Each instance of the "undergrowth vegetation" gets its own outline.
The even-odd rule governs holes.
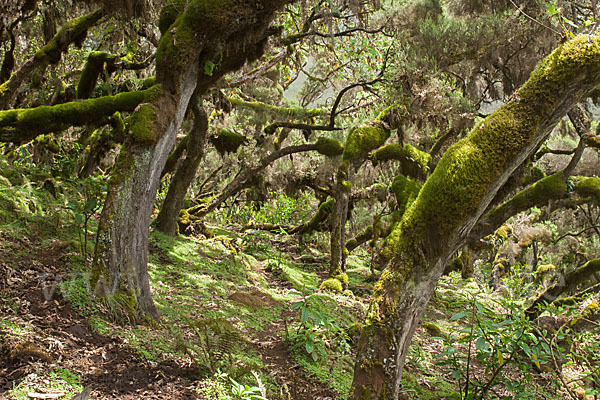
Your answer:
[[[89,284],[89,255],[84,239],[93,236],[97,218],[95,202],[91,201],[103,184],[92,180],[83,183],[52,179],[42,170],[25,170],[2,159],[2,175],[12,177],[12,182],[0,181],[0,191],[6,204],[0,229],[3,240],[0,251],[27,259],[26,248],[10,248],[10,244],[30,235],[43,244],[60,232],[60,251],[70,257],[61,267],[62,276],[55,288],[79,316],[85,319],[91,333],[123,339],[142,361],[160,363],[175,360],[188,362],[194,369],[193,391],[207,399],[285,399],[289,394],[289,384],[273,373],[290,363],[307,377],[334,391],[339,399],[348,398],[352,379],[353,359],[372,286],[369,254],[359,253],[348,258],[348,292],[338,293],[318,289],[328,270],[314,239],[297,242],[282,234],[239,230],[247,221],[242,216],[228,225],[211,225],[213,237],[172,237],[153,231],[148,264],[154,296],[161,315],[161,323],[141,323],[130,318],[133,313],[126,298],[109,297],[100,301]],[[600,382],[598,332],[571,330],[568,325],[557,330],[530,321],[524,314],[528,297],[535,295],[534,276],[526,263],[516,263],[502,279],[502,293],[491,289],[492,264],[484,263],[476,267],[474,280],[453,272],[443,278],[419,328],[409,356],[402,394],[407,399],[563,399],[566,391],[593,396]],[[8,399],[22,399],[42,386],[46,391],[73,393],[82,388],[82,376],[58,363],[25,378],[9,392]],[[3,290],[0,297],[3,339],[12,343],[25,343],[47,335],[20,318],[24,305]],[[266,223],[299,223],[295,218],[300,204],[281,195],[271,205],[263,205],[258,215]],[[572,318],[585,318],[575,306],[545,307],[541,315],[561,314]],[[281,342],[284,346],[269,354],[263,342]],[[282,201],[290,207],[273,214]]]

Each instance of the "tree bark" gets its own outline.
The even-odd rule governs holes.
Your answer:
[[[329,272],[329,277],[333,278],[341,274],[345,271],[346,257],[345,251],[346,237],[346,226],[350,196],[352,186],[348,180],[348,170],[342,165],[338,170],[336,178],[337,182],[336,186],[334,210],[330,219],[330,248],[331,254]],[[349,166],[345,164],[346,168]]]
[[[149,222],[160,177],[193,93],[200,96],[227,72],[239,68],[248,60],[253,60],[260,56],[270,33],[267,29],[275,11],[290,0],[223,0],[214,5],[212,1],[192,0],[164,32],[156,55],[157,81],[161,86],[161,93],[150,103],[141,105],[131,117],[128,136],[122,146],[109,183],[109,189],[99,224],[92,273],[92,284],[100,295],[110,296],[119,292],[128,296],[138,313],[156,320],[159,314],[151,296],[147,265]]]
[[[564,44],[543,60],[511,102],[497,110],[476,126],[468,136],[449,148],[423,187],[413,205],[386,240],[383,250],[391,260],[376,285],[364,329],[359,342],[353,384],[353,399],[398,399],[401,392],[401,380],[404,365],[413,334],[440,276],[453,253],[465,243],[470,232],[508,178],[535,151],[566,112],[593,90],[600,82],[600,38],[581,35]]]
[[[178,232],[178,220],[180,212],[184,205],[186,193],[196,174],[197,169],[204,156],[204,151],[206,143],[208,126],[208,118],[202,106],[201,101],[195,100],[191,106],[194,117],[194,124],[192,130],[188,135],[187,142],[186,156],[177,170],[170,183],[167,195],[156,221],[156,228],[160,231],[171,236],[176,236]]]

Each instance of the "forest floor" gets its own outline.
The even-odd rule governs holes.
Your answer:
[[[150,241],[149,269],[154,299],[162,315],[160,323],[129,320],[131,301],[125,296],[99,302],[88,285],[90,256],[82,257],[81,230],[74,221],[67,197],[79,193],[67,182],[61,194],[47,194],[46,175],[23,179],[13,174],[0,184],[0,399],[58,398],[67,400],[86,388],[91,391],[90,399],[259,399],[306,400],[344,399],[348,397],[353,369],[353,352],[372,288],[367,257],[350,256],[348,260],[349,293],[331,293],[318,289],[326,276],[327,256],[315,245],[282,235],[213,226],[214,237],[171,237],[153,231]],[[438,366],[439,357],[470,328],[468,310],[475,296],[483,296],[493,304],[495,296],[471,281],[454,274],[442,280],[413,341],[404,376],[405,399],[461,399],[452,368]],[[531,398],[561,399],[563,395],[552,386],[552,376],[536,375]],[[471,375],[485,376],[487,365],[473,361]],[[466,344],[453,344],[456,351],[468,352]],[[513,371],[515,381],[521,379],[517,370]],[[88,233],[89,248],[94,235]]]

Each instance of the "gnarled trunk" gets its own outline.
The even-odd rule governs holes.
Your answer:
[[[151,103],[141,105],[131,117],[128,136],[124,141],[110,180],[109,189],[100,220],[92,272],[92,282],[99,294],[110,295],[118,292],[126,294],[140,314],[158,319],[158,312],[152,300],[147,269],[147,254],[150,216],[161,174],[194,91],[200,96],[227,72],[241,67],[246,61],[255,59],[261,55],[268,35],[268,26],[276,9],[290,0],[224,0],[217,3],[201,0],[191,0],[180,15],[171,15],[161,19],[163,33],[156,56],[157,81],[163,90]],[[206,65],[216,66],[207,75]]]
[[[545,59],[515,96],[513,101],[497,110],[474,128],[468,136],[449,148],[400,222],[386,240],[383,251],[390,261],[376,285],[366,323],[359,344],[353,384],[353,399],[398,399],[400,394],[402,371],[414,331],[437,282],[452,254],[466,242],[469,233],[512,173],[537,149],[563,115],[600,83],[600,39],[596,37],[578,36],[557,49]]]

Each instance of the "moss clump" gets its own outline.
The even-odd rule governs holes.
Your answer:
[[[436,337],[444,337],[445,335],[442,330],[439,326],[432,322],[425,322],[424,324],[423,322],[423,327],[431,336]]]
[[[347,274],[345,273],[340,273],[342,274],[335,275],[333,278],[338,280],[339,281],[344,285],[348,285],[349,283],[349,279]]]
[[[344,150],[343,146],[338,140],[322,137],[320,137],[315,144],[318,153],[326,156],[331,157],[337,156],[342,154]]]
[[[49,151],[56,154],[60,152],[60,145],[58,141],[52,136],[54,135],[40,135],[35,139],[34,143],[39,144],[43,146]]]
[[[223,128],[219,128],[214,136],[209,137],[211,142],[218,152],[222,155],[226,153],[235,153],[247,140],[245,136],[241,134]]]
[[[157,118],[156,109],[150,104],[144,104],[138,108],[138,109],[131,117],[130,126],[130,130],[135,141],[148,144],[153,143],[158,139],[154,129],[154,123]]]
[[[381,123],[376,121],[369,125],[365,125],[355,128],[349,133],[343,153],[343,160],[356,160],[366,157],[369,152],[381,146],[389,137],[391,132]]]
[[[347,241],[345,246],[348,251],[351,251],[355,249],[358,245],[358,243],[356,239],[352,238]]]
[[[187,1],[185,0],[170,0],[161,8],[158,25],[161,35],[164,35],[170,26],[175,22],[177,18],[185,9]]]
[[[592,199],[596,204],[600,204],[600,178],[596,177],[587,177],[578,179],[575,186],[575,190],[580,196],[584,197],[588,197]]]
[[[397,205],[397,211],[403,214],[407,208],[415,199],[419,193],[421,189],[421,184],[400,174],[395,177],[389,190],[393,193],[396,199]]]
[[[342,284],[338,279],[333,278],[329,278],[321,283],[320,288],[321,290],[335,292],[342,292],[343,289]]]

